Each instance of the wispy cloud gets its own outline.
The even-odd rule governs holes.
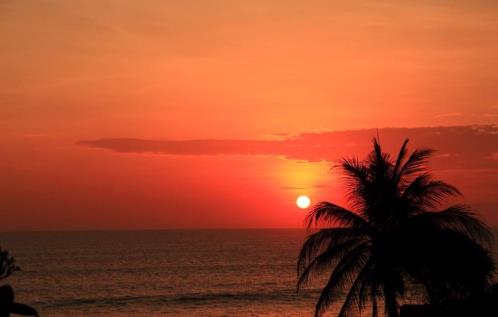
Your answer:
[[[280,156],[291,159],[310,161],[334,161],[343,157],[355,155],[362,156],[369,150],[371,139],[378,134],[383,144],[391,151],[395,150],[405,138],[410,138],[412,147],[428,146],[437,150],[442,155],[437,155],[434,160],[436,165],[442,168],[481,168],[498,167],[496,160],[490,159],[498,147],[498,127],[490,125],[472,126],[399,128],[391,128],[309,133],[304,133],[297,136],[270,140],[246,139],[209,139],[187,140],[156,140],[129,138],[104,138],[93,140],[82,140],[77,143],[82,146],[106,149],[121,153],[152,153],[172,155],[269,155]]]
[[[485,113],[483,116],[486,118],[498,118],[498,113]]]
[[[439,114],[434,117],[438,118],[450,118],[463,117],[464,115],[463,113],[459,112],[450,112],[452,113],[447,113]]]

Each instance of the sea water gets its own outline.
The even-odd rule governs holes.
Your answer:
[[[13,286],[16,291],[16,300],[34,307],[44,316],[308,316],[312,316],[315,303],[320,293],[319,285],[313,286],[298,296],[295,291],[296,277],[296,260],[306,232],[298,229],[270,230],[192,230],[136,231],[62,232],[0,233],[0,242],[2,247],[9,250],[22,270],[2,282]],[[335,315],[338,305],[331,308],[330,315]]]
[[[16,300],[33,306],[44,316],[123,316],[127,315],[140,316],[166,315],[181,316],[310,316],[319,290],[313,289],[299,296],[295,293],[296,273],[296,259],[305,234],[303,230],[171,230],[167,231],[130,231],[7,233],[0,234],[0,244],[14,256],[21,270],[2,282],[11,284],[16,289]]]

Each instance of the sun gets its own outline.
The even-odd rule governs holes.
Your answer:
[[[304,209],[308,208],[310,206],[311,202],[310,198],[308,196],[302,195],[296,199],[296,204],[299,208]]]

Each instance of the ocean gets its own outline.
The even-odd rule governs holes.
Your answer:
[[[15,258],[22,271],[15,273],[5,281],[15,288],[17,301],[29,304],[36,308],[42,316],[151,316],[155,315],[180,316],[311,316],[318,290],[312,290],[296,297],[295,291],[297,254],[306,232],[300,230],[179,230],[173,231],[45,232],[35,233],[0,233],[0,242]]]
[[[31,305],[37,309],[41,316],[249,316],[312,316],[315,302],[319,294],[318,285],[297,296],[295,292],[296,272],[296,259],[305,235],[304,230],[294,229],[270,230],[192,230],[136,231],[64,232],[0,233],[0,242],[16,259],[22,270],[15,273],[4,282],[13,286],[16,291],[16,300]],[[331,316],[337,310],[333,306]]]

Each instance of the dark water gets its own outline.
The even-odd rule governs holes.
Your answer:
[[[153,316],[157,315],[180,316],[311,316],[318,293],[318,288],[313,289],[297,297],[294,290],[296,258],[304,237],[304,230],[235,230],[95,232],[7,233],[0,234],[0,241],[3,247],[11,251],[22,269],[7,280],[17,291],[17,300],[34,306],[45,316],[130,316]]]
[[[185,316],[307,316],[311,315],[317,293],[312,291],[302,296],[295,296],[295,264],[298,251],[304,237],[303,230],[208,230],[200,231],[83,232],[21,233],[0,234],[1,245],[12,252],[22,269],[7,280],[17,291],[17,301],[33,304],[44,316],[123,315],[145,316],[158,315]]]

